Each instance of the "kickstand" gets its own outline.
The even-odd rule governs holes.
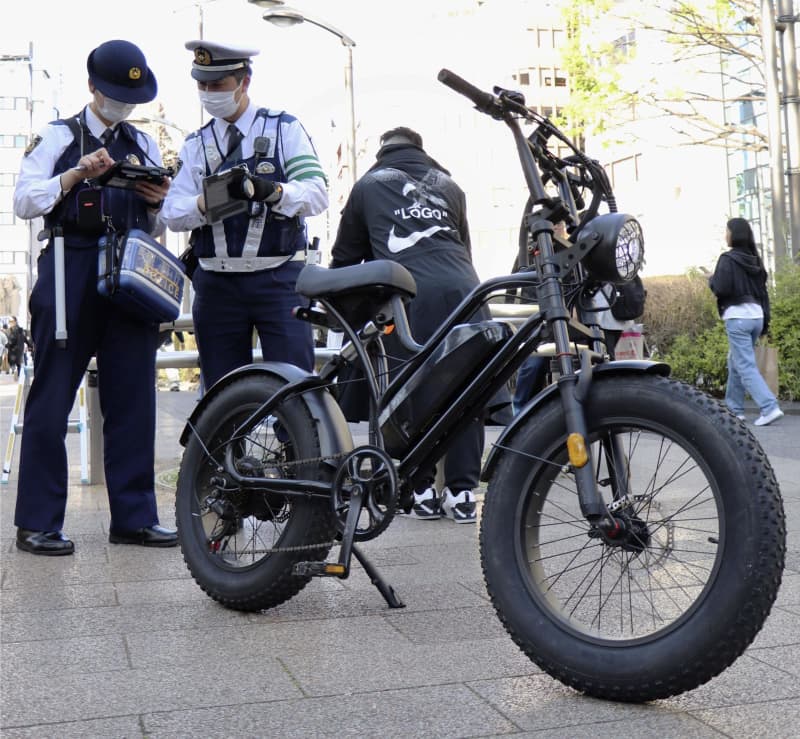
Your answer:
[[[358,547],[354,544],[352,547],[352,553],[356,558],[370,578],[372,584],[378,589],[390,608],[404,608],[405,604],[397,598],[394,590],[389,584],[385,582],[376,569]]]

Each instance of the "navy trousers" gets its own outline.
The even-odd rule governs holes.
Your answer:
[[[211,272],[198,267],[192,278],[195,295],[193,306],[193,317],[203,379],[207,390],[224,375],[237,368],[253,362],[253,328],[258,332],[264,361],[278,361],[290,363],[310,371],[314,368],[314,351],[311,325],[294,317],[291,313],[296,306],[308,303],[295,292],[296,279],[304,264],[294,260],[274,269],[249,273]]]
[[[34,344],[34,377],[25,406],[15,522],[19,528],[54,532],[63,528],[67,496],[68,469],[65,441],[68,419],[77,391],[92,355],[96,355],[100,404],[103,417],[104,466],[111,513],[111,528],[129,530],[158,524],[154,485],[155,400],[155,360],[158,326],[130,319],[96,292],[98,250],[65,248],[65,275],[67,346],[60,349],[55,343],[54,254],[50,246],[38,258],[38,278],[30,297],[31,331]]]

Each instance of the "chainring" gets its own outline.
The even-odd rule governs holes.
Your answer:
[[[375,538],[387,528],[396,513],[398,497],[398,481],[393,461],[384,450],[374,446],[365,445],[356,448],[343,459],[334,478],[331,490],[331,505],[336,527],[341,535],[344,531],[349,512],[352,493],[359,487],[363,497],[362,511],[354,536],[354,541],[365,541]]]

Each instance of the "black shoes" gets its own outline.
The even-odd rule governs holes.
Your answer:
[[[109,534],[109,542],[116,544],[127,544],[138,545],[148,547],[172,547],[178,545],[177,531],[165,528],[159,525],[152,526],[130,531],[125,531],[111,530]]]
[[[74,551],[74,543],[60,531],[50,532],[37,531],[17,528],[16,545],[18,549],[38,555],[56,556],[71,555]],[[132,531],[111,531],[109,535],[109,542],[117,544],[130,544],[148,547],[172,547],[177,545],[178,541],[176,531],[156,525]]]
[[[36,531],[18,528],[17,532],[16,545],[18,549],[39,555],[50,556],[58,556],[69,555],[74,552],[74,544],[61,531],[49,532]]]

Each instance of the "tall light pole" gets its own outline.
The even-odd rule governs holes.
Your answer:
[[[345,70],[345,89],[347,98],[348,118],[347,165],[349,170],[351,187],[357,180],[356,161],[356,135],[355,112],[353,81],[353,55],[352,51],[356,44],[354,40],[342,31],[319,19],[311,17],[297,10],[284,6],[280,0],[248,0],[254,4],[262,6],[277,6],[268,8],[263,14],[263,19],[279,27],[289,27],[306,22],[324,29],[338,37],[347,50],[347,64]]]
[[[773,252],[775,260],[775,265],[778,269],[787,256],[786,230],[786,206],[784,180],[784,170],[780,113],[780,96],[778,80],[778,64],[775,21],[771,0],[761,0],[761,27],[762,45],[764,56],[769,152],[770,163]]]
[[[800,20],[800,14],[793,13],[793,0],[777,0],[778,9],[777,28],[781,38],[783,90],[782,100],[785,108],[786,142],[786,163],[789,197],[789,222],[793,259],[800,258],[800,92],[798,86],[798,67],[796,51],[795,26]]]

